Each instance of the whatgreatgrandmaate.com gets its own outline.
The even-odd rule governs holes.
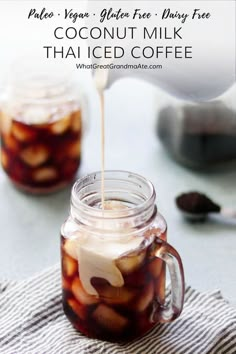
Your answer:
[[[115,64],[111,63],[107,64],[99,64],[95,63],[91,64],[77,63],[76,66],[77,69],[90,69],[94,70],[99,69],[103,70],[104,69],[115,70],[124,69],[128,70],[132,69],[136,70],[145,69],[161,69],[164,67],[160,64],[149,64],[151,65],[143,64]]]

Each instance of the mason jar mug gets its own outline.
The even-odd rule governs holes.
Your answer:
[[[36,71],[20,75],[9,81],[0,105],[1,133],[1,158],[2,166],[10,180],[16,186],[25,191],[38,194],[51,192],[61,188],[73,180],[80,164],[81,151],[82,125],[81,103],[79,94],[71,79],[61,74],[44,74]]]
[[[156,197],[154,187],[149,181],[139,175],[123,171],[105,171],[105,201],[102,209],[101,202],[101,173],[93,173],[78,180],[73,187],[71,197],[70,215],[61,228],[61,251],[63,302],[64,311],[68,319],[76,329],[89,337],[112,341],[124,341],[139,337],[159,323],[172,321],[180,315],[182,309],[184,296],[184,276],[182,264],[180,257],[176,250],[166,242],[167,228],[165,220],[157,210],[155,203]],[[169,270],[171,281],[171,298],[167,306],[165,293],[166,283],[166,265]]]

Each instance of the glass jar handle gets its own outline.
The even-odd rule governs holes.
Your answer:
[[[154,251],[154,255],[164,261],[167,265],[170,274],[171,284],[171,299],[169,304],[161,309],[159,308],[157,312],[158,314],[158,318],[154,320],[163,323],[172,321],[179,316],[181,312],[183,307],[184,297],[184,274],[182,262],[180,257],[178,253],[174,248],[164,241],[157,237],[155,243],[157,247]]]

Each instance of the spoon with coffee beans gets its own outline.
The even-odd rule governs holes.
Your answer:
[[[217,204],[204,194],[195,191],[191,191],[180,195],[176,199],[176,204],[178,208],[182,213],[184,217],[190,221],[195,222],[201,222],[206,220],[208,216],[215,215],[217,214],[221,216],[225,219],[231,220],[236,222],[236,211],[231,209],[224,208]]]

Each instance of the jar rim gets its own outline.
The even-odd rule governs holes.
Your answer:
[[[89,205],[86,193],[86,187],[94,184],[94,187],[98,187],[98,185],[101,181],[101,171],[91,173],[77,180],[73,186],[71,196],[71,202],[72,208],[76,208],[80,213],[80,217],[83,212],[88,216],[93,215],[94,218],[102,220],[133,218],[141,213],[147,213],[151,216],[154,210],[156,195],[153,184],[147,179],[138,174],[132,172],[121,170],[104,170],[105,182],[105,201],[106,199],[106,182],[111,181],[116,182],[130,183],[130,187],[132,184],[136,189],[140,191],[137,200],[140,199],[140,203],[132,204],[127,208],[124,209],[106,210]],[[100,188],[97,193],[97,198],[101,192]],[[130,195],[134,196],[134,192],[130,191]],[[129,190],[127,194],[129,196]],[[110,197],[108,200],[112,200]],[[118,198],[113,200],[119,200]]]
[[[15,81],[13,80],[9,80],[7,89],[9,94],[14,94],[18,100],[23,101],[28,101],[40,104],[53,100],[57,100],[64,96],[67,101],[69,97],[68,92],[71,93],[73,86],[72,78],[70,77],[67,78],[63,76],[50,75],[34,73],[25,78],[19,78]]]
[[[62,99],[66,100],[70,99],[70,95],[74,89],[75,82],[72,70],[69,66],[62,69],[61,71],[61,67],[49,62],[40,61],[36,56],[32,55],[28,57],[23,56],[18,58],[15,65],[11,66],[9,71],[7,74],[8,76],[6,84],[6,95],[14,95],[17,100],[25,102],[41,103],[48,103],[48,101]],[[22,65],[16,65],[20,61]]]

